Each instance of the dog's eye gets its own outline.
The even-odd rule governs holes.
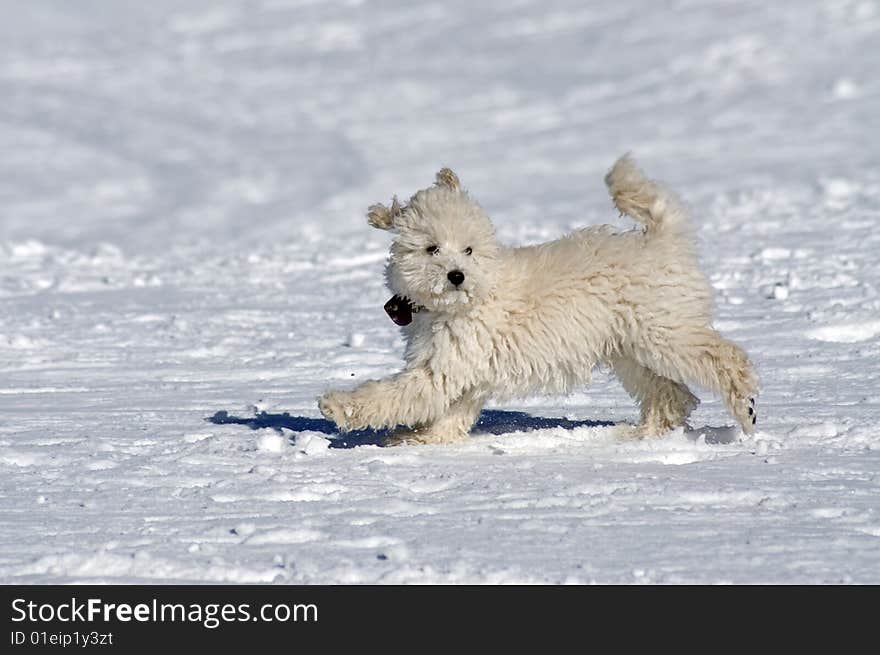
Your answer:
[[[439,253],[439,247],[435,245],[433,245],[426,248],[426,251],[428,254],[435,255]]]
[[[469,256],[472,254],[472,249],[471,247],[467,247],[464,251],[464,255],[465,254]]]

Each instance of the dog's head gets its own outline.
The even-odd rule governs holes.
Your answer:
[[[430,311],[451,313],[468,311],[487,297],[493,287],[499,252],[493,226],[483,209],[462,189],[458,177],[450,170],[445,168],[436,174],[436,184],[418,192],[403,206],[395,198],[390,208],[380,204],[370,207],[367,215],[369,224],[377,228],[394,232],[395,236],[386,273],[389,288],[397,295],[406,298],[414,305],[421,305]]]

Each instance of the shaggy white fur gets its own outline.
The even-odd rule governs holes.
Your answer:
[[[386,379],[366,382],[352,391],[329,391],[318,400],[322,413],[345,431],[368,428],[399,427],[389,443],[449,443],[465,439],[487,400],[541,393],[564,393],[588,383],[596,365],[608,364],[641,407],[641,422],[634,434],[654,437],[683,424],[699,402],[686,385],[695,384],[720,394],[746,434],[754,431],[758,379],[745,352],[712,329],[712,291],[698,265],[688,214],[676,195],[645,177],[629,156],[623,156],[604,178],[617,208],[643,224],[645,228],[621,233],[606,225],[579,230],[556,241],[522,248],[505,248],[497,242],[491,222],[480,206],[463,190],[456,175],[447,168],[438,173],[435,186],[417,192],[406,205],[374,205],[367,214],[371,226],[396,232],[386,273],[389,289],[419,310],[404,328],[407,343],[405,370]]]

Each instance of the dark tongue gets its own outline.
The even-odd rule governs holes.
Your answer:
[[[384,309],[394,323],[400,326],[406,326],[412,322],[412,304],[405,298],[395,295],[384,305]]]

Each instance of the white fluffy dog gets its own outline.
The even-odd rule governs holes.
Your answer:
[[[520,248],[507,248],[498,243],[491,222],[482,208],[463,190],[456,175],[448,168],[438,172],[435,186],[417,192],[406,205],[373,205],[367,214],[371,226],[396,233],[385,277],[395,296],[385,307],[395,322],[406,327],[405,370],[386,379],[367,382],[350,391],[329,391],[319,400],[320,411],[343,431],[399,427],[389,438],[390,443],[452,443],[465,439],[488,398],[502,399],[538,393],[565,393],[588,383],[596,365],[609,365],[641,407],[641,423],[633,432],[640,436],[656,436],[682,425],[699,402],[686,385],[695,384],[720,394],[746,434],[754,433],[757,377],[746,353],[712,329],[712,288],[698,267],[693,235],[686,210],[674,194],[645,176],[630,157],[624,155],[604,178],[618,210],[643,224],[644,228],[621,233],[606,225],[579,230],[556,241]]]

